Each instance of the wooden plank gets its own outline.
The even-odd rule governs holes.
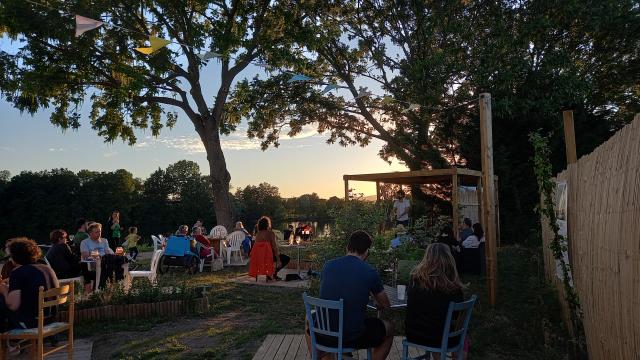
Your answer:
[[[294,335],[290,334],[286,334],[288,335],[285,335],[283,340],[278,350],[273,358],[275,360],[283,360],[288,352],[292,342]]]
[[[344,181],[344,192],[345,198],[344,196],[345,201],[348,201],[349,199],[349,186],[348,184],[349,180],[345,178]]]
[[[309,359],[310,357],[308,350],[308,345],[307,345],[305,337],[303,335],[303,339],[296,353],[295,359],[298,360],[302,360]]]
[[[393,343],[388,356],[387,359],[393,360],[397,360],[401,359],[402,347],[402,337],[398,336],[394,336]]]
[[[565,142],[565,148],[566,152],[567,164],[572,164],[577,162],[577,157],[575,136],[573,110],[567,110],[563,112],[563,119]]]
[[[495,224],[494,177],[493,154],[492,127],[491,96],[489,93],[482,93],[479,100],[480,110],[481,151],[483,182],[483,189],[484,211],[485,243],[487,259],[487,272],[486,277],[489,302],[492,306],[496,304],[497,264],[496,229]]]
[[[296,355],[300,346],[306,346],[305,338],[304,335],[297,334],[299,335],[293,335],[294,337],[287,353],[284,359],[285,360],[295,360]]]
[[[260,360],[264,359],[264,356],[269,348],[273,342],[275,338],[275,335],[269,334],[268,334],[256,353],[253,358],[253,360]]]
[[[267,350],[264,356],[264,359],[267,360],[267,359],[272,360],[277,352],[281,344],[284,339],[284,335],[280,334],[275,334],[274,337],[273,341]]]

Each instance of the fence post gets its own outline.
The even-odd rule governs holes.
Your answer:
[[[564,130],[567,164],[577,163],[577,156],[575,136],[573,110],[564,110],[563,113]]]

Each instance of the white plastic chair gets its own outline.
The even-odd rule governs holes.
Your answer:
[[[226,229],[223,225],[218,225],[211,229],[211,230],[208,237],[211,239],[225,239],[228,233]]]
[[[159,250],[155,250],[152,257],[151,263],[150,270],[136,271],[130,271],[129,276],[131,281],[137,277],[147,277],[152,284],[156,284],[157,272],[158,264],[164,250]]]
[[[154,252],[157,250],[162,250],[163,248],[163,240],[162,240],[158,237],[154,235],[151,235],[153,243],[154,248]],[[159,236],[161,236],[160,234]]]
[[[226,249],[227,263],[230,264],[231,257],[233,253],[239,254],[241,262],[243,262],[242,249],[242,243],[246,236],[246,234],[242,231],[235,231],[228,235],[226,239],[228,244],[225,249]]]

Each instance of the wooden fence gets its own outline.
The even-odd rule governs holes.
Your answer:
[[[590,359],[640,359],[640,115],[637,115],[632,123],[623,128],[589,155],[584,156],[557,176],[557,181],[567,182],[568,200],[568,228],[569,254],[575,286],[579,295],[584,313],[584,325]],[[543,236],[546,277],[555,283],[562,297],[562,282],[556,276],[556,267],[549,244],[554,236],[543,220]]]

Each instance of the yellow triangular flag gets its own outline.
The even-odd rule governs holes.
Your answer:
[[[141,47],[135,48],[135,50],[144,54],[149,55],[171,43],[171,41],[153,36],[149,36],[149,41],[151,45],[150,47]]]

